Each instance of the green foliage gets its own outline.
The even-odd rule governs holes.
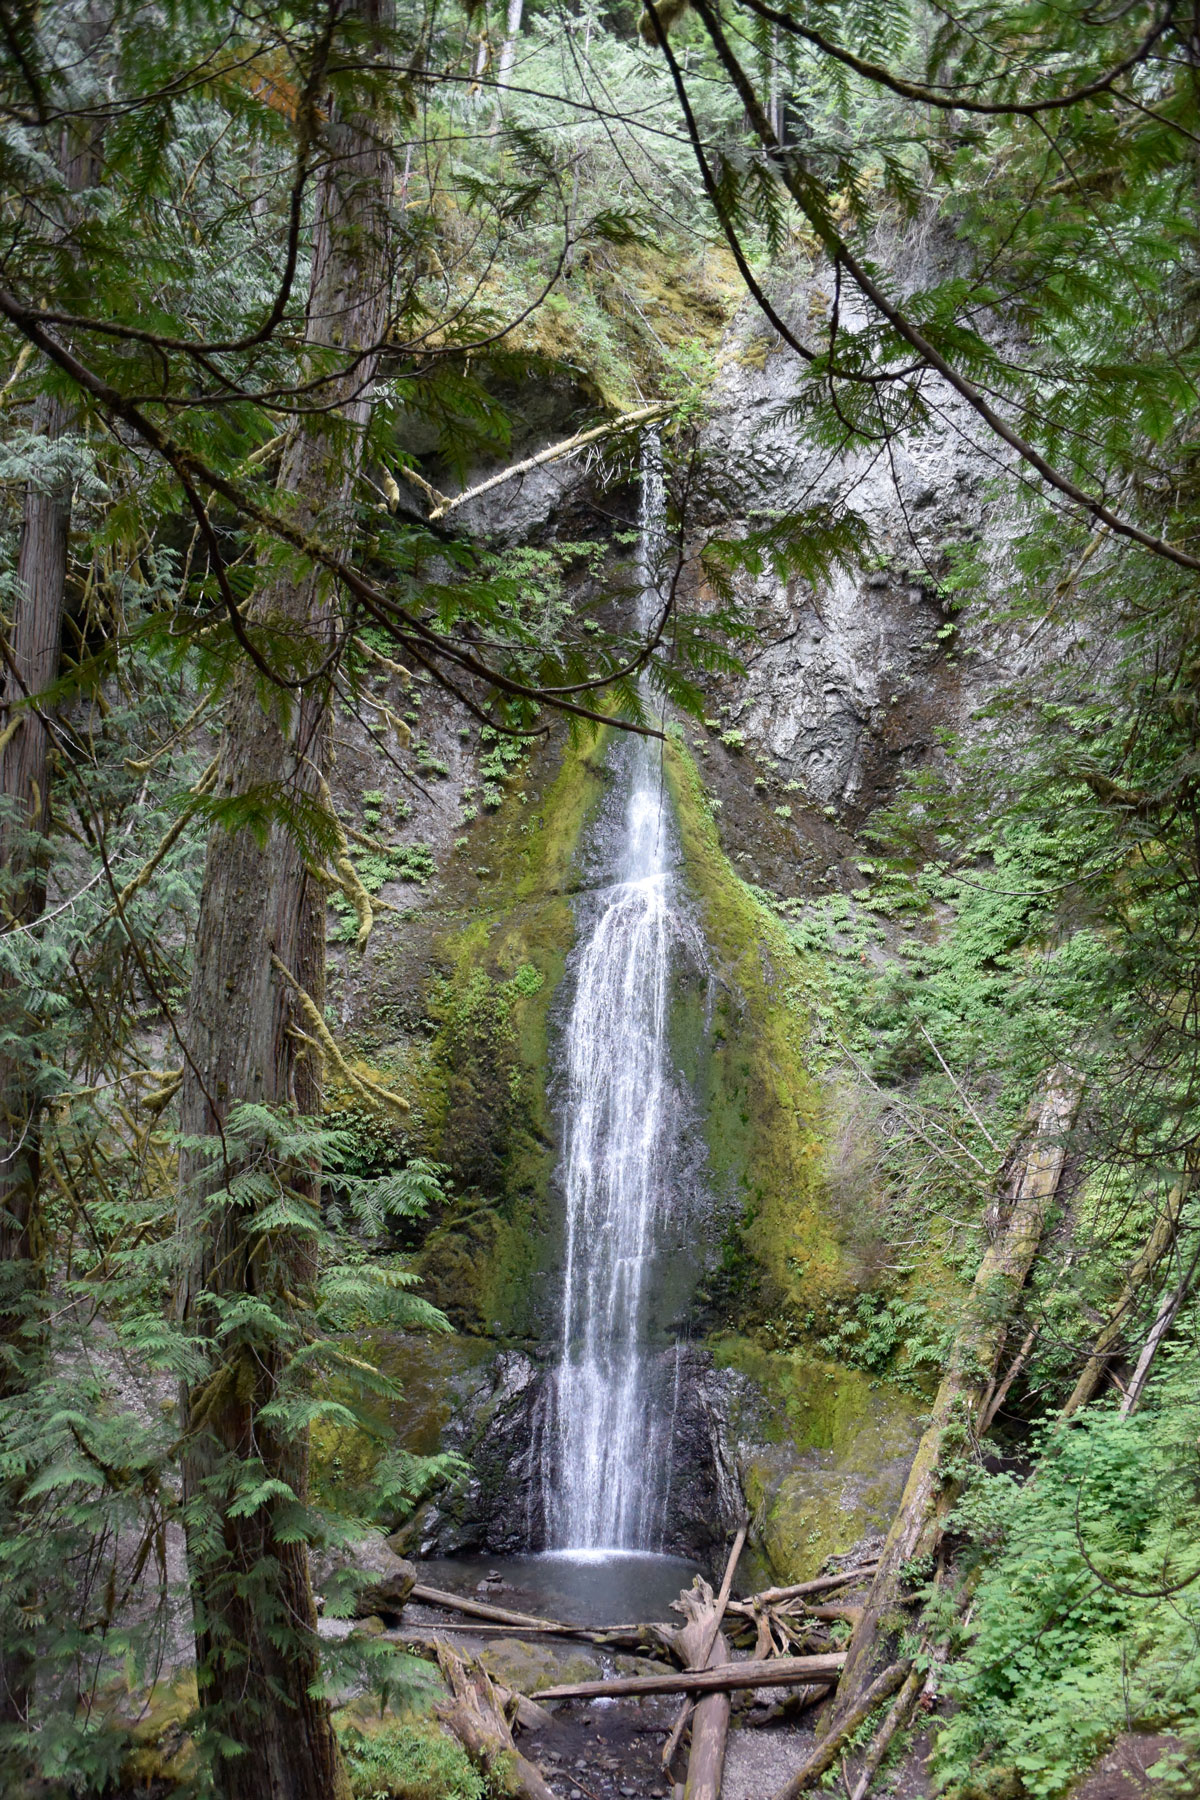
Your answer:
[[[385,1724],[367,1734],[350,1725],[340,1725],[339,1730],[355,1800],[485,1800],[487,1788],[458,1743],[433,1722],[417,1721]]]
[[[946,1668],[946,1687],[957,1708],[939,1732],[935,1758],[939,1788],[966,1783],[977,1769],[1000,1763],[1015,1769],[1029,1795],[1055,1800],[1122,1729],[1174,1730],[1189,1753],[1184,1786],[1200,1770],[1200,1599],[1197,1595],[1197,1430],[1199,1426],[1190,1350],[1173,1358],[1148,1408],[1124,1421],[1107,1408],[1089,1410],[1070,1426],[1044,1434],[1036,1476],[1021,1486],[1009,1476],[976,1473],[954,1521],[968,1535],[979,1570],[969,1630]]]

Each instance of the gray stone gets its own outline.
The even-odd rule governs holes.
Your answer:
[[[342,1610],[345,1601],[351,1600],[354,1615],[362,1620],[377,1615],[396,1617],[401,1613],[417,1578],[417,1572],[413,1565],[395,1554],[382,1536],[371,1534],[342,1549],[315,1553],[312,1559],[313,1586],[320,1597]]]

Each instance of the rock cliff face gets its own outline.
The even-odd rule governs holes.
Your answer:
[[[763,574],[740,596],[756,624],[742,675],[714,682],[705,729],[689,724],[670,778],[683,829],[685,870],[714,949],[716,1002],[682,1053],[707,1122],[710,1189],[728,1230],[711,1254],[682,1368],[668,1548],[703,1556],[748,1499],[760,1521],[759,1551],[779,1577],[792,1580],[886,1523],[915,1440],[914,1405],[894,1390],[868,1391],[864,1376],[757,1350],[728,1359],[722,1336],[762,1322],[779,1295],[810,1316],[861,1281],[862,1248],[837,1210],[825,1172],[830,1106],[803,1066],[803,1026],[791,995],[793,954],[754,888],[793,900],[857,885],[863,821],[895,794],[904,773],[939,755],[943,732],[972,736],[978,706],[1047,648],[1003,615],[1017,525],[996,499],[997,461],[954,396],[929,388],[927,424],[905,444],[839,458],[801,447],[795,419],[797,360],[744,308],[725,335],[702,446],[735,501],[722,533],[820,500],[852,506],[871,531],[871,559],[815,590]],[[549,745],[498,777],[507,797],[493,816],[473,820],[487,745],[442,724],[429,734],[430,780],[414,794],[404,836],[429,844],[435,869],[425,884],[382,888],[404,916],[383,921],[363,963],[348,961],[337,998],[346,1032],[419,1099],[407,1146],[451,1166],[456,1193],[420,1251],[431,1294],[481,1353],[450,1358],[432,1439],[425,1405],[420,1445],[459,1449],[474,1466],[471,1482],[431,1504],[414,1526],[414,1548],[500,1552],[541,1545],[540,1442],[546,1367],[553,1358],[561,1201],[554,1184],[560,1148],[546,1078],[573,928],[569,894],[584,878],[578,847],[606,789],[602,754]],[[493,541],[578,540],[635,516],[634,491],[602,501],[585,466],[565,463],[472,504],[470,528]],[[525,454],[573,430],[577,397],[569,383],[542,395],[530,415]],[[820,273],[798,271],[788,309],[810,329],[830,304]],[[365,744],[343,755],[342,778],[392,791]],[[957,604],[966,563],[977,565],[968,605]],[[816,1413],[795,1399],[805,1386],[826,1396]]]
[[[1013,527],[994,498],[1000,467],[993,445],[982,442],[967,404],[937,383],[926,386],[927,425],[900,445],[863,449],[846,458],[800,444],[795,423],[799,359],[745,308],[730,333],[715,390],[704,449],[721,468],[738,473],[744,522],[821,503],[849,508],[865,521],[873,545],[870,566],[841,572],[817,593],[764,574],[746,598],[759,626],[744,676],[724,684],[725,717],[816,802],[853,828],[894,791],[898,776],[934,752],[939,733],[969,729],[971,713],[1020,660],[1020,631],[993,623],[978,604],[957,615],[950,585],[968,559],[977,563],[981,590],[994,603],[1010,581],[1009,556]],[[803,282],[788,311],[800,322],[820,321],[831,303],[828,286],[816,272]],[[842,306],[842,326],[851,333],[863,322]]]

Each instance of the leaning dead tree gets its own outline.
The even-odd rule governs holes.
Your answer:
[[[898,1510],[886,1540],[863,1612],[850,1640],[845,1671],[838,1688],[831,1728],[836,1732],[858,1704],[871,1679],[881,1641],[887,1635],[900,1595],[901,1573],[906,1562],[936,1548],[959,1488],[945,1464],[976,1436],[1005,1345],[1009,1320],[1036,1254],[1064,1166],[1068,1136],[1078,1104],[1081,1082],[1073,1071],[1059,1065],[1049,1075],[1042,1098],[1030,1112],[1036,1128],[1006,1217],[1002,1220],[977,1272],[934,1405],[931,1420],[918,1447]]]
[[[1187,1198],[1195,1180],[1195,1172],[1189,1164],[1178,1183],[1173,1187],[1144,1247],[1131,1267],[1118,1299],[1097,1335],[1091,1351],[1072,1392],[1062,1409],[1062,1418],[1069,1418],[1092,1399],[1103,1383],[1113,1360],[1123,1348],[1131,1317],[1141,1296],[1176,1243]]]

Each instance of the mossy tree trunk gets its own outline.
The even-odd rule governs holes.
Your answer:
[[[898,1602],[905,1564],[936,1549],[945,1521],[959,1490],[953,1463],[970,1447],[1003,1350],[1010,1316],[1037,1252],[1051,1200],[1057,1191],[1080,1090],[1077,1077],[1060,1066],[1052,1072],[1036,1114],[1036,1134],[1024,1163],[1007,1220],[1001,1223],[977,1273],[933,1407],[931,1421],[920,1442],[861,1617],[852,1636],[829,1727],[836,1732],[870,1682],[881,1640],[887,1635]]]
[[[181,1159],[181,1322],[210,1346],[208,1378],[184,1388],[184,1485],[201,1700],[213,1729],[242,1747],[224,1762],[218,1783],[225,1800],[348,1800],[349,1790],[326,1701],[318,1696],[319,1648],[302,1515],[308,1487],[308,1438],[277,1416],[289,1353],[264,1323],[263,1306],[288,1331],[299,1324],[314,1275],[310,1236],[302,1230],[255,1234],[253,1215],[224,1199],[232,1170],[191,1149]],[[318,805],[328,759],[331,691],[324,680],[287,694],[267,687],[247,664],[226,708],[216,793],[226,798],[264,794],[277,813],[268,830],[216,826],[208,842],[186,1029],[181,1121],[186,1137],[220,1140],[232,1108],[252,1102],[308,1117],[320,1111],[320,1068],[293,1021],[293,980],[324,1009],[324,909],[322,890],[310,874],[296,815]],[[378,346],[387,331],[393,165],[387,118],[364,111],[339,115],[330,102],[323,134],[324,168],[318,184],[307,332],[313,370],[327,369],[332,350],[345,370],[319,393],[323,403],[293,426],[283,457],[277,502],[328,540],[349,542]],[[333,647],[340,620],[339,595],[313,569],[275,566],[254,595],[251,619],[300,668],[317,669]],[[223,1332],[221,1320],[242,1295],[259,1307],[257,1331]],[[367,31],[387,29],[389,0],[355,0],[351,15]],[[319,1171],[289,1170],[290,1190],[319,1205]],[[255,1481],[263,1498],[244,1508],[238,1497]]]

